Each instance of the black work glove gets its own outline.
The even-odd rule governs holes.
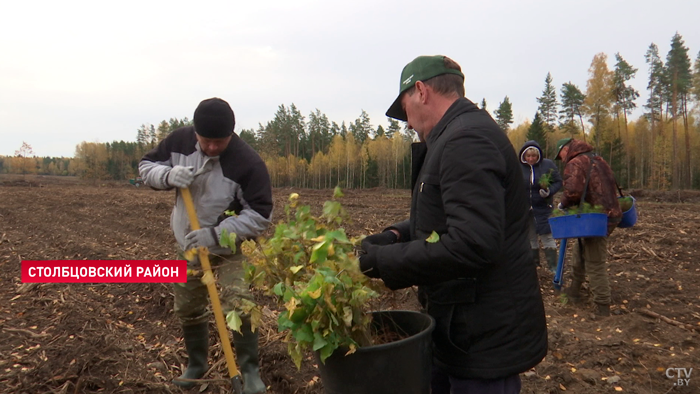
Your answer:
[[[371,278],[380,278],[380,274],[377,265],[377,258],[378,246],[373,245],[369,245],[365,246],[363,240],[363,250],[359,257],[359,263],[361,272],[365,275]]]
[[[361,245],[362,250],[366,252],[368,251],[369,246],[382,246],[389,245],[395,243],[398,239],[397,235],[391,230],[388,230],[381,233],[375,234],[368,236],[362,240]]]

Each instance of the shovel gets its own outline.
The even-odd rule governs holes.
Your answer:
[[[555,272],[553,283],[555,290],[560,291],[562,287],[563,281],[563,274],[565,258],[567,242],[567,238],[562,238],[560,241],[560,246],[558,262]]]
[[[234,359],[234,355],[229,338],[228,332],[222,310],[208,256],[208,248],[200,247],[198,251],[199,255],[199,259],[204,273],[202,280],[206,285],[208,290],[222,346],[225,356],[234,394],[242,394],[242,381]],[[200,227],[194,206],[191,194],[188,188],[180,189],[189,218],[192,230],[198,230]]]

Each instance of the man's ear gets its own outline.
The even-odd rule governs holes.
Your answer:
[[[419,95],[420,102],[424,105],[427,101],[429,96],[429,90],[427,85],[422,82],[424,81],[417,81],[415,84],[416,91]]]

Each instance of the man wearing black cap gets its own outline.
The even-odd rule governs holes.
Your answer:
[[[434,363],[432,385],[432,394],[494,393],[505,394],[519,393],[521,385],[519,374],[537,365],[547,352],[546,322],[536,269],[532,263],[528,238],[528,200],[518,158],[508,138],[489,115],[464,97],[464,77],[458,64],[445,56],[421,56],[409,63],[402,71],[399,94],[386,115],[404,121],[417,132],[421,142],[413,145],[413,192],[409,220],[394,225],[363,240],[359,266],[366,275],[382,279],[390,289],[399,289],[418,284],[421,304],[436,321],[433,337]],[[434,232],[440,236],[437,242],[426,241]]]
[[[169,190],[176,187],[177,199],[171,215],[171,226],[181,253],[200,246],[208,248],[212,265],[216,267],[222,291],[221,301],[225,314],[240,308],[241,300],[252,299],[244,280],[241,253],[231,254],[230,248],[221,247],[218,241],[223,230],[236,234],[238,242],[261,235],[269,227],[272,208],[271,183],[265,164],[256,152],[233,132],[235,124],[234,113],[227,102],[217,97],[201,101],[194,114],[194,125],[177,129],[144,156],[139,165],[139,172],[145,183],[155,189]],[[201,282],[201,276],[190,276],[189,272],[201,272],[200,262],[196,258],[188,263],[188,283],[174,285],[174,311],[182,323],[186,349],[189,357],[188,366],[180,379],[200,379],[207,370],[209,316],[206,285]],[[258,333],[252,330],[249,316],[243,315],[241,333],[233,332],[234,343],[246,394],[264,393],[266,388],[259,375],[258,356]],[[179,188],[190,188],[201,229],[192,231]],[[194,383],[175,379],[174,383],[183,387],[192,387]],[[224,215],[225,210],[235,212],[232,216]]]

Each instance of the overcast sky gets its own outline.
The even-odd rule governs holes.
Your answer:
[[[468,99],[479,103],[483,97],[493,111],[507,94],[512,102],[516,124],[534,116],[547,72],[551,71],[558,94],[562,83],[571,81],[585,91],[589,65],[595,53],[606,52],[610,69],[614,68],[616,51],[640,71],[633,83],[643,96],[637,101],[640,108],[646,100],[647,68],[643,57],[650,43],[656,43],[664,60],[674,33],[681,33],[693,62],[700,49],[700,1],[600,0],[402,1],[333,1],[301,0],[269,1],[204,0],[196,1],[44,1],[5,2],[0,9],[0,155],[12,155],[26,140],[38,156],[72,156],[79,142],[135,141],[140,124],[157,124],[163,119],[191,117],[200,100],[216,96],[229,101],[236,115],[236,132],[271,121],[279,105],[294,103],[305,117],[316,108],[338,123],[355,121],[363,109],[369,113],[373,126],[388,124],[384,113],[398,93],[401,68],[418,55],[446,54],[462,65]]]

